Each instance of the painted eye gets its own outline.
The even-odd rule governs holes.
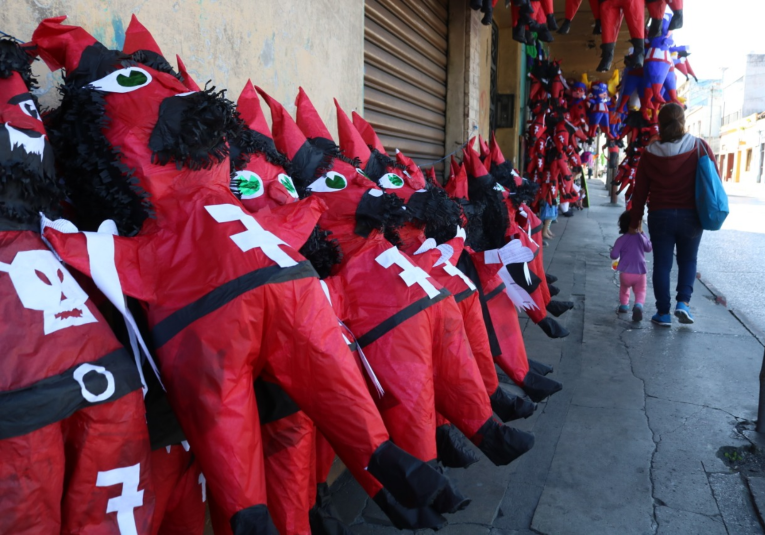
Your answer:
[[[372,180],[362,169],[358,168],[356,168],[356,172],[365,178],[369,180]]]
[[[236,172],[235,177],[242,200],[249,199],[253,199],[261,196],[264,192],[263,181],[258,175],[250,171],[244,171]]]
[[[497,183],[496,183],[493,189],[497,191],[503,192],[506,191],[504,187],[501,184]]]
[[[298,195],[296,189],[292,180],[288,175],[282,173],[278,175],[278,180],[280,184],[282,184],[289,194],[294,198],[298,198]]]
[[[30,94],[29,93],[25,93],[13,97],[7,102],[12,105],[17,105],[24,114],[37,120],[41,120],[39,113]]]
[[[403,187],[404,181],[401,177],[395,174],[391,173],[387,173],[380,178],[379,182],[380,186],[386,189],[397,189]]]
[[[317,179],[309,185],[307,189],[311,190],[313,192],[334,192],[339,191],[347,187],[347,181],[345,177],[339,173],[330,170],[327,174]]]
[[[146,86],[152,82],[152,76],[145,70],[138,67],[127,67],[113,72],[101,79],[93,82],[89,84],[90,87],[97,90],[113,93],[126,93],[131,92]]]

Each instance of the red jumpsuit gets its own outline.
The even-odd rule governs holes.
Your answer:
[[[0,532],[26,535],[93,532],[113,534],[127,533],[150,534],[155,499],[150,474],[150,448],[141,389],[142,382],[133,357],[120,344],[88,295],[40,239],[38,210],[50,208],[17,195],[29,186],[17,183],[20,179],[33,183],[37,196],[56,196],[53,155],[35,103],[17,68],[8,58],[21,50],[7,40],[0,44],[0,73],[9,75],[0,78],[0,180],[3,202],[0,211],[0,341],[3,369],[0,375]]]
[[[262,446],[252,383],[257,375],[279,384],[324,432],[353,474],[370,472],[389,484],[396,497],[409,504],[431,503],[444,484],[443,477],[426,468],[425,479],[415,484],[395,472],[403,466],[422,466],[415,459],[393,446],[344,343],[312,268],[289,244],[310,232],[323,207],[315,202],[312,213],[283,211],[256,219],[245,212],[229,190],[229,160],[225,156],[224,133],[212,129],[194,133],[215,150],[187,158],[174,152],[183,129],[174,110],[216,99],[209,92],[192,94],[173,76],[142,64],[116,70],[79,91],[103,90],[104,113],[112,120],[103,132],[122,165],[135,170],[136,183],[150,194],[155,218],[146,220],[135,238],[66,234],[50,228],[44,233],[62,257],[87,275],[107,261],[115,263],[123,293],[143,300],[170,401],[206,477],[209,490],[235,530],[274,532],[266,507]],[[32,36],[39,52],[52,68],[67,66],[67,75],[82,81],[99,57],[89,53],[108,54],[83,29],[62,25],[62,18],[44,20]],[[115,251],[99,249],[97,255],[88,254],[88,242],[96,238]],[[81,58],[87,61],[79,71]]]

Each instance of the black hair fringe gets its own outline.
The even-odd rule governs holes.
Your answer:
[[[309,260],[321,279],[329,277],[334,266],[340,264],[342,260],[342,253],[338,242],[335,238],[330,238],[332,232],[321,228],[317,225],[312,232],[305,244],[301,247],[299,251],[305,258]]]
[[[370,146],[371,154],[367,163],[364,169],[365,174],[372,180],[377,183],[382,176],[388,172],[388,169],[392,168],[405,169],[405,166],[396,162],[396,160]]]
[[[252,155],[262,154],[268,162],[281,167],[285,170],[285,173],[290,174],[290,163],[288,159],[278,151],[272,138],[251,129],[245,125],[236,135],[229,139],[229,154],[231,166],[231,172],[234,173],[245,168]]]
[[[15,72],[19,73],[30,92],[38,87],[37,81],[32,74],[31,63],[33,59],[20,44],[8,38],[2,38],[0,41],[0,78],[4,79],[9,77]]]
[[[109,128],[110,119],[105,114],[105,93],[87,87],[80,87],[67,83],[59,88],[62,98],[61,106],[46,116],[48,133],[58,166],[78,214],[78,226],[84,230],[95,230],[104,219],[114,219],[121,235],[132,236],[138,232],[146,218],[153,216],[153,210],[145,192],[138,184],[132,170],[120,162],[120,153],[108,140],[103,132]]]
[[[174,162],[178,170],[184,167],[194,170],[208,169],[224,161],[230,155],[226,139],[234,139],[241,135],[246,126],[239,116],[234,103],[225,98],[225,90],[217,91],[208,83],[204,90],[186,96],[166,98],[160,106],[159,116],[150,137],[149,146],[153,152],[152,163],[163,165]]]
[[[154,51],[146,50],[138,50],[130,55],[130,59],[136,62],[147,66],[157,71],[172,75],[174,77],[183,83],[183,78],[164,57]]]
[[[425,191],[417,192],[411,195],[406,207],[411,217],[423,223],[426,237],[435,239],[439,245],[451,239],[456,235],[457,227],[461,224],[462,212],[458,203],[448,197],[445,191],[431,184],[427,184]]]
[[[383,232],[390,242],[396,244],[401,242],[397,235],[397,229],[404,225],[409,219],[408,211],[404,209],[404,202],[400,197],[388,192],[376,197],[368,194],[363,195],[357,207],[355,217],[356,221],[355,234],[367,238],[374,229]]]
[[[38,231],[39,213],[43,211],[51,220],[60,217],[60,202],[65,196],[64,189],[57,179],[51,164],[46,165],[37,154],[29,154],[22,147],[17,147],[11,151],[10,158],[3,157],[0,163],[0,220],[26,225],[34,225]],[[46,146],[43,159],[52,162],[54,156],[50,147]],[[2,133],[0,131],[0,142],[4,142]]]

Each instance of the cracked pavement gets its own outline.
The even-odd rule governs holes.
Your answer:
[[[618,235],[616,222],[624,207],[610,207],[602,181],[589,181],[591,207],[551,227],[556,236],[545,249],[545,262],[550,273],[558,276],[559,299],[575,301],[576,307],[558,320],[572,332],[565,340],[551,340],[528,319],[521,319],[529,357],[554,366],[553,378],[562,382],[565,388],[540,405],[533,417],[512,424],[536,434],[535,448],[507,467],[494,467],[486,458],[467,469],[449,469],[449,475],[472,503],[466,510],[447,516],[450,524],[440,532],[445,535],[608,534],[732,534],[764,533],[745,481],[717,456],[720,446],[747,446],[749,442],[736,431],[736,423],[755,420],[763,347],[726,308],[715,303],[713,295],[700,283],[696,284],[692,308],[697,322],[690,326],[654,327],[648,320],[654,311],[650,275],[646,319],[639,325],[617,315],[618,281],[607,253]],[[400,533],[346,472],[332,487],[334,502],[343,520],[358,534]],[[512,392],[521,393],[504,378],[503,387]]]

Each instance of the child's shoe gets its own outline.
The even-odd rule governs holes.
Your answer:
[[[686,304],[678,301],[674,315],[678,318],[681,324],[693,324],[694,320],[690,312],[689,306]]]
[[[651,321],[655,324],[662,326],[671,327],[672,323],[671,316],[669,313],[663,314],[657,312],[653,317],[652,315]]]
[[[627,305],[619,305],[617,312],[620,314],[625,313],[627,313],[629,310],[629,306]]]
[[[643,318],[643,306],[640,304],[635,304],[633,308],[632,319],[633,322],[641,322]]]

